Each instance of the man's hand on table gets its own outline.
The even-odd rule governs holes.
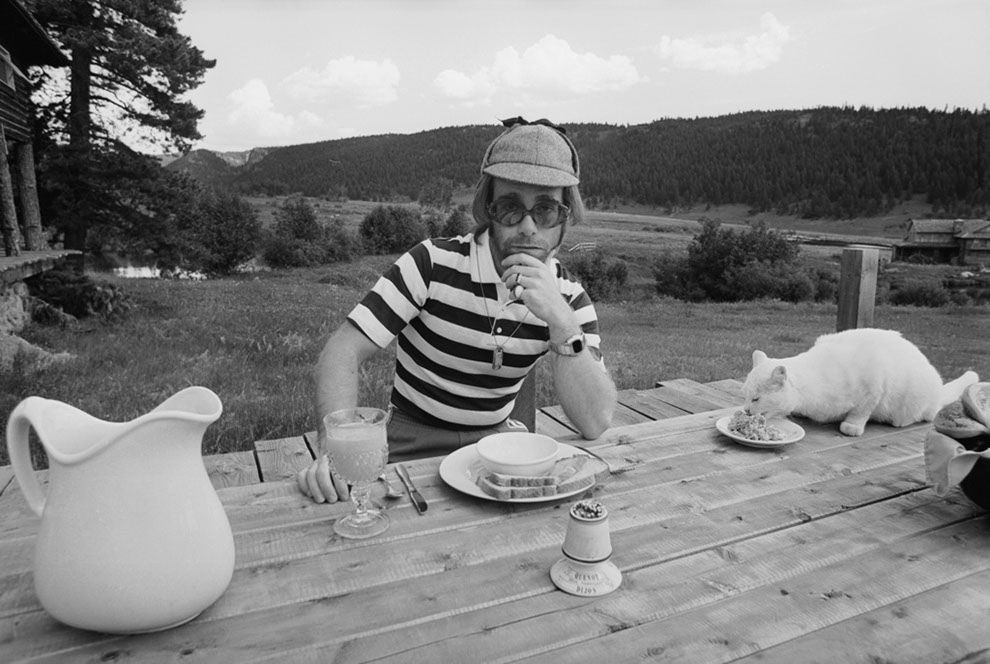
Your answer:
[[[296,477],[300,491],[317,503],[343,501],[349,500],[349,494],[348,487],[340,482],[330,471],[328,458],[326,454],[321,454],[312,462],[310,466],[299,471]]]

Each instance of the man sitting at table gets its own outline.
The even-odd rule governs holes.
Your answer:
[[[540,357],[550,351],[553,382],[563,411],[586,439],[597,438],[609,426],[617,393],[602,360],[596,311],[586,292],[555,257],[570,224],[581,221],[584,209],[579,190],[579,157],[565,130],[544,120],[531,123],[515,117],[486,150],[473,204],[474,234],[425,240],[400,257],[379,280],[327,342],[316,365],[316,406],[320,441],[325,435],[322,419],[327,413],[357,405],[359,370],[363,362],[398,338],[395,375],[391,399],[394,410],[387,429],[390,462],[445,454],[499,431],[526,429],[509,417],[521,384]],[[317,503],[348,498],[347,488],[329,472],[327,457],[322,453],[299,477]]]

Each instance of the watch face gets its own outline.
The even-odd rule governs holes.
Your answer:
[[[559,344],[550,344],[550,348],[555,352],[562,355],[571,356],[580,354],[585,347],[585,335],[582,333],[571,337]]]

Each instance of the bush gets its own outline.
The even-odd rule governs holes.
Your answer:
[[[688,248],[687,266],[693,290],[700,290],[709,299],[717,301],[734,301],[770,297],[803,297],[806,292],[814,290],[809,280],[795,263],[800,249],[778,233],[769,229],[762,223],[752,226],[745,232],[723,229],[717,220],[706,220],[702,230],[692,241]]]
[[[798,302],[812,299],[815,287],[807,273],[794,270],[791,264],[752,261],[741,266],[730,268],[726,273],[726,281],[734,287],[738,300],[751,300],[763,298],[774,298],[790,302]]]
[[[186,256],[179,266],[212,274],[228,274],[255,255],[262,236],[262,226],[252,206],[236,195],[220,191],[206,192],[200,200],[193,218],[185,220],[186,230],[190,237]]]
[[[439,234],[444,237],[453,237],[466,234],[472,231],[474,225],[472,217],[468,214],[463,204],[451,212],[444,224],[440,229]]]
[[[355,236],[347,232],[341,220],[336,219],[325,225],[319,223],[311,205],[305,199],[297,197],[286,201],[275,213],[276,225],[263,241],[262,256],[267,264],[275,268],[304,267],[350,260],[360,252],[360,243]]]
[[[319,244],[305,240],[274,234],[270,234],[263,243],[262,257],[266,264],[275,268],[303,267],[324,264],[325,252]]]
[[[813,274],[811,278],[814,288],[814,300],[817,302],[836,302],[838,297],[839,277],[832,272],[820,269]]]
[[[452,203],[454,187],[453,181],[446,178],[435,178],[422,187],[417,198],[418,202],[425,207],[431,207],[443,210],[449,209]]]
[[[906,285],[891,291],[889,295],[890,304],[901,306],[941,307],[947,305],[950,301],[949,292],[940,285],[936,285],[924,283],[916,283]]]
[[[435,237],[443,235],[441,231],[444,224],[442,213],[439,210],[429,209],[422,213],[420,218],[424,225],[425,233],[428,237]]]
[[[914,264],[925,265],[932,265],[936,263],[936,260],[931,256],[920,253],[914,253],[906,257],[905,262]]]
[[[25,280],[31,295],[77,318],[96,316],[108,320],[124,316],[133,306],[127,293],[120,287],[104,282],[98,282],[86,275],[82,275],[70,270],[55,269],[43,272]]]
[[[694,283],[688,264],[686,256],[678,256],[666,251],[655,259],[651,267],[657,294],[664,295],[687,301],[700,301],[705,299],[705,294]]]
[[[949,298],[952,303],[959,306],[969,306],[973,304],[973,299],[964,291],[949,291]]]
[[[611,260],[600,250],[585,252],[569,256],[566,263],[568,269],[580,282],[592,300],[602,301],[616,298],[623,293],[628,277],[628,267],[624,260],[619,259]]]
[[[276,209],[274,213],[275,223],[274,230],[275,234],[281,237],[316,242],[321,239],[322,231],[318,222],[313,208],[306,199],[299,197],[291,197],[284,202],[280,208]]]
[[[339,219],[335,219],[322,227],[322,244],[325,253],[324,262],[328,263],[349,261],[358,256],[362,253],[361,241],[358,236],[346,230],[343,221]]]
[[[388,206],[379,205],[366,215],[359,226],[359,233],[367,252],[373,254],[386,254],[404,252],[427,237],[426,227],[419,214],[405,207],[392,205]]]

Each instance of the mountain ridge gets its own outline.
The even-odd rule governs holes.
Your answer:
[[[936,111],[923,108],[882,109],[823,107],[813,109],[744,112],[709,118],[667,118],[641,124],[573,123],[565,126],[582,159],[582,193],[593,208],[631,202],[658,207],[734,203],[808,217],[843,217],[879,213],[912,196],[925,195],[937,213],[983,215],[990,206],[988,139],[990,132],[990,112]],[[463,125],[403,134],[383,134],[241,151],[237,157],[197,149],[170,163],[166,168],[187,172],[197,180],[243,193],[283,194],[296,192],[312,196],[390,201],[416,200],[425,186],[442,179],[458,187],[472,187],[477,180],[480,155],[503,127],[495,125]]]

